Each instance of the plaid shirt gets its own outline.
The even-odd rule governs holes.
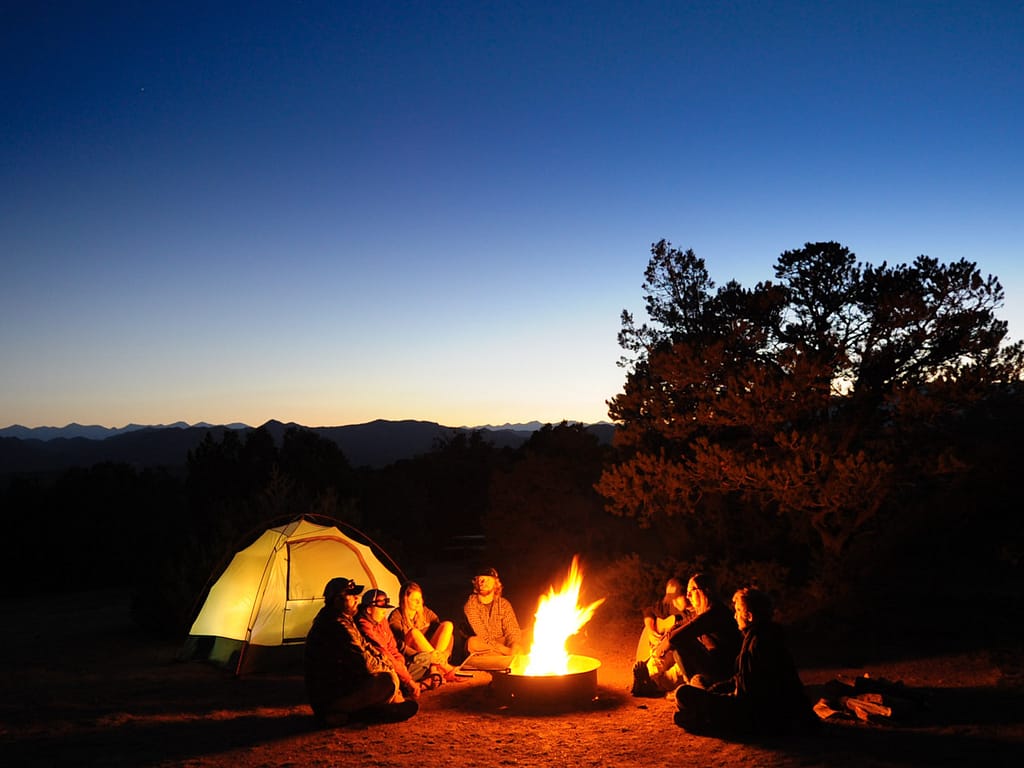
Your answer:
[[[518,644],[521,638],[521,630],[514,611],[509,601],[502,597],[497,597],[489,604],[482,603],[476,594],[471,594],[464,606],[464,614],[473,634],[497,651],[499,646],[512,646]]]

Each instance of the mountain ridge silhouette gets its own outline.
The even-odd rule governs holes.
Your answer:
[[[63,428],[47,427],[28,428],[15,425],[0,430],[0,475],[54,472],[106,462],[126,463],[136,467],[164,467],[172,470],[184,468],[188,455],[209,433],[218,441],[226,430],[246,432],[255,428],[242,424],[218,425],[177,422],[170,425],[127,425],[121,429],[71,424]],[[480,431],[484,440],[499,448],[519,448],[542,423],[537,422],[499,427],[450,427],[427,421],[409,420],[392,421],[381,419],[356,425],[310,427],[291,422],[285,423],[272,419],[261,426],[279,443],[288,428],[306,429],[336,443],[353,467],[378,468],[432,451],[439,444],[458,435]],[[604,422],[586,426],[602,443],[610,442],[615,425]]]

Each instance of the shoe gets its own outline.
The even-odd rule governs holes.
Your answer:
[[[674,723],[691,734],[700,736],[709,735],[711,731],[706,720],[698,720],[694,718],[692,714],[679,710],[674,713],[673,718]]]
[[[391,705],[391,713],[394,718],[393,722],[398,722],[406,720],[410,718],[418,712],[419,706],[418,702],[408,700],[399,704]]]
[[[405,721],[417,713],[419,706],[418,702],[411,700],[406,700],[399,703],[387,704],[363,710],[359,714],[362,721],[369,723],[389,723]]]
[[[420,705],[415,701],[403,701],[398,705],[394,705],[395,712],[394,715],[399,721],[404,720],[408,720],[420,711]]]
[[[322,728],[339,728],[347,725],[350,719],[348,712],[332,712],[317,718],[318,722]]]
[[[637,661],[633,668],[633,684],[631,690],[631,694],[635,697],[645,697],[647,698],[660,697],[661,693],[651,679],[645,662]]]
[[[400,722],[409,719],[418,712],[419,704],[413,700],[407,700],[399,703],[386,705],[382,707],[381,717],[379,722]]]

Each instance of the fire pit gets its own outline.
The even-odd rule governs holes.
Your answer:
[[[578,704],[592,699],[596,696],[598,660],[587,656],[568,654],[566,642],[587,623],[596,609],[604,602],[603,598],[584,607],[579,605],[579,596],[582,583],[582,572],[579,566],[578,557],[574,557],[564,587],[557,593],[553,586],[546,595],[541,597],[535,617],[533,644],[528,655],[514,657],[511,668],[505,673],[495,674],[492,679],[492,689],[511,703],[526,705],[532,708],[547,708]]]
[[[598,659],[580,655],[569,655],[568,672],[564,674],[542,675],[525,674],[527,657],[517,657],[508,673],[497,673],[493,675],[492,688],[499,697],[507,699],[508,703],[533,709],[556,708],[568,706],[577,706],[593,699],[597,692],[597,671],[601,664]]]

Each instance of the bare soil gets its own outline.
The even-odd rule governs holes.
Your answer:
[[[5,627],[0,643],[0,762],[5,766],[65,765],[241,767],[272,766],[419,766],[426,768],[469,766],[822,766],[1019,765],[1024,754],[1024,714],[1020,649],[999,648],[909,659],[856,668],[821,665],[801,671],[814,700],[824,683],[838,677],[849,680],[864,674],[902,681],[924,696],[927,706],[910,721],[882,724],[851,722],[826,723],[819,735],[769,743],[739,743],[691,735],[674,726],[672,701],[630,697],[631,669],[638,627],[595,619],[585,637],[575,639],[573,651],[600,659],[597,697],[573,709],[533,712],[497,697],[486,674],[424,694],[419,713],[406,723],[318,729],[305,702],[301,674],[252,675],[238,680],[207,664],[174,661],[178,645],[144,636],[128,619],[128,597],[118,593],[91,593],[36,600],[4,600]]]

